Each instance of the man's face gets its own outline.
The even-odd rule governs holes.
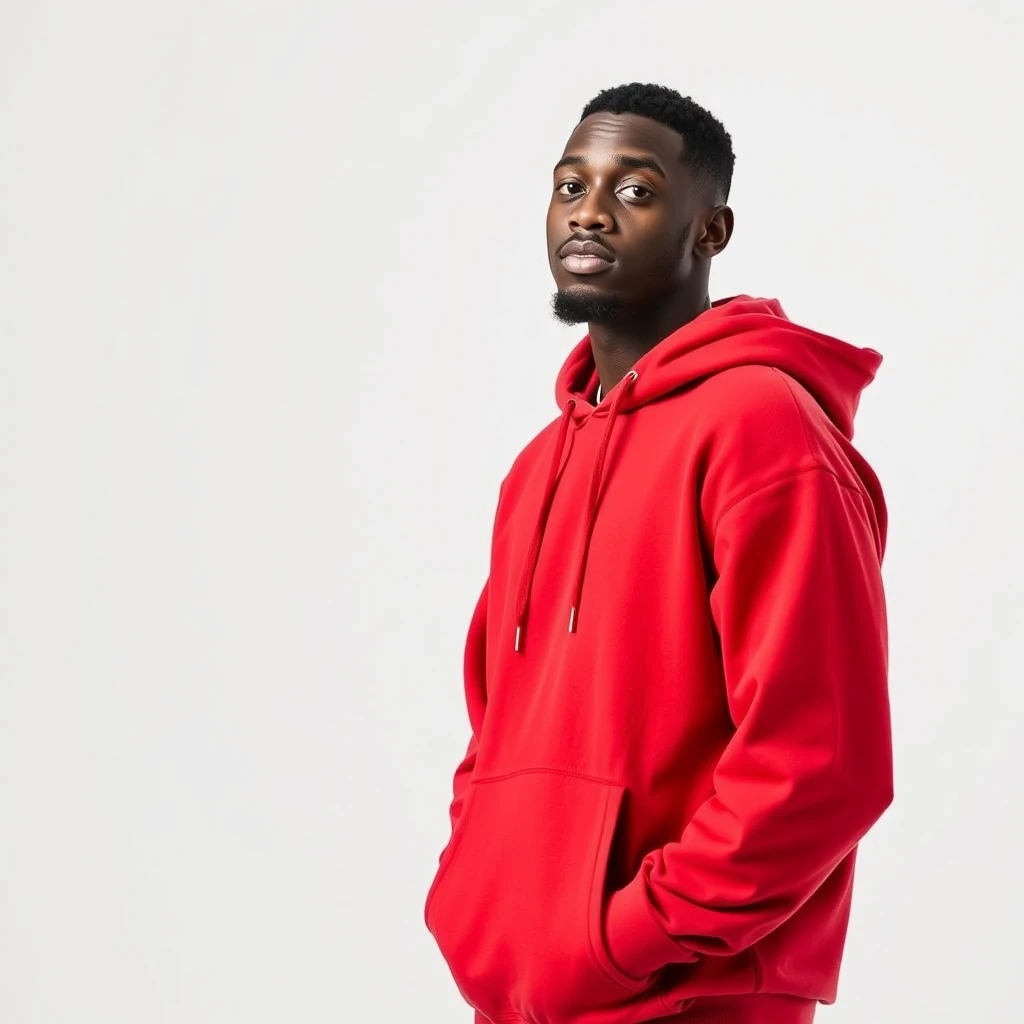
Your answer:
[[[683,161],[683,138],[669,127],[639,115],[596,113],[583,120],[573,132],[554,171],[553,189],[547,217],[549,263],[559,292],[570,308],[582,310],[578,319],[601,320],[601,311],[615,312],[653,305],[684,287],[694,268],[693,235],[706,198]]]

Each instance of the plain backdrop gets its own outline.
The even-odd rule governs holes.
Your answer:
[[[736,236],[712,274],[713,295],[776,295],[794,319],[883,353],[886,361],[860,407],[857,441],[884,481],[892,518],[887,562],[897,801],[864,843],[838,1005],[818,1011],[826,1024],[1020,1020],[1024,767],[1021,341],[1021,4],[1005,3],[413,3],[258,0],[0,2],[0,31],[0,1020],[5,1024],[183,1024],[412,1021],[441,1024],[472,1019],[422,922],[422,904],[447,833],[450,778],[468,737],[460,670],[465,629],[483,576],[497,486],[519,448],[555,415],[554,373],[581,332],[553,322],[543,232],[551,169],[585,102],[603,87],[638,80],[669,84],[709,107],[734,135]]]

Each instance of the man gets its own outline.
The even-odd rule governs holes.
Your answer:
[[[465,657],[465,689],[473,735],[454,779],[450,837],[426,902],[425,918],[477,1023],[624,1024],[662,1019],[690,1024],[805,1024],[836,997],[858,843],[893,799],[885,607],[880,568],[886,537],[886,509],[876,476],[851,444],[853,414],[882,357],[790,323],[777,301],[745,297],[709,302],[709,269],[734,229],[728,198],[734,160],[730,136],[709,112],[666,88],[634,84],[604,91],[587,106],[555,168],[546,230],[558,318],[589,327],[557,377],[560,417],[526,446],[501,485],[488,580],[472,618]]]

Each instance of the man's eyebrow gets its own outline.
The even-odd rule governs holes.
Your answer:
[[[632,156],[624,154],[616,154],[612,159],[616,164],[633,169],[645,169],[650,170],[667,179],[665,171],[655,158],[651,156]],[[565,167],[586,165],[589,161],[583,156],[570,154],[565,156],[555,165],[554,173]]]

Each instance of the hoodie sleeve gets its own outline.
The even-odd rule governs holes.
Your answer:
[[[610,898],[606,921],[608,952],[625,973],[641,979],[669,963],[691,962],[708,955],[732,955],[749,947],[788,919],[847,856],[892,801],[892,755],[887,680],[887,626],[880,566],[882,545],[873,509],[860,489],[842,482],[830,469],[821,466],[789,474],[756,490],[721,513],[714,528],[712,551],[717,577],[711,593],[711,611],[720,639],[729,710],[736,729],[713,773],[713,794],[703,803],[678,840],[646,855],[635,880]]]
[[[470,735],[465,753],[455,770],[452,783],[452,799],[449,806],[449,818],[453,835],[462,810],[476,764],[479,737],[482,729],[487,700],[486,668],[487,658],[487,629],[490,582],[489,576],[483,586],[473,611],[465,643],[463,673],[465,698],[470,727]],[[498,503],[492,526],[491,542],[493,547],[506,480],[499,487]]]
[[[465,754],[455,771],[452,784],[453,797],[449,807],[449,817],[453,834],[457,824],[476,762],[478,738],[481,729],[486,702],[486,618],[489,584],[485,583],[472,616],[465,647],[464,664],[464,682],[467,710],[470,722],[470,737]]]

